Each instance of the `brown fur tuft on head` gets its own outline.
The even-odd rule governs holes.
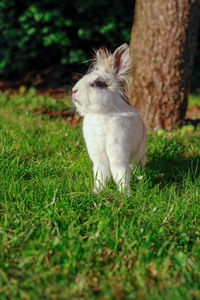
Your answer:
[[[92,66],[94,67],[92,68],[104,69],[102,70],[108,71],[110,70],[112,63],[112,55],[110,51],[108,51],[108,49],[104,47],[102,47],[95,51],[95,55]]]
[[[95,57],[92,64],[93,68],[97,68],[114,73],[119,76],[127,76],[130,74],[131,70],[131,58],[129,46],[125,43],[119,47],[115,50],[113,54],[104,47],[99,48],[95,53]]]
[[[120,84],[121,88],[121,95],[123,99],[127,102],[129,102],[128,97],[128,82],[129,82],[128,78],[131,73],[132,69],[132,61],[128,44],[124,43],[119,47],[115,50],[113,54],[105,48],[103,47],[99,48],[95,53],[95,57],[93,61],[92,68],[93,69],[98,69],[103,70],[107,72],[110,72],[116,76]]]

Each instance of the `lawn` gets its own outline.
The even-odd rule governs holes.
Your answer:
[[[92,174],[92,165],[88,156],[81,132],[81,122],[72,126],[66,118],[53,118],[40,114],[40,108],[64,109],[70,103],[66,100],[56,101],[50,97],[36,96],[34,90],[30,89],[27,93],[11,96],[8,92],[0,94],[0,275],[0,300],[37,299],[73,299],[146,299],[150,300],[165,299],[170,300],[189,299],[200,299],[200,126],[195,130],[191,125],[171,131],[161,131],[149,132],[147,152],[149,162],[143,170],[136,168],[132,170],[131,183],[132,191],[129,197],[125,194],[120,194],[112,181],[108,185],[98,196],[92,192],[93,179]]]

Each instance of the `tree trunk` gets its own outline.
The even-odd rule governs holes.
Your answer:
[[[193,59],[197,41],[200,13],[200,0],[136,0],[134,23],[132,30],[130,46],[133,57],[133,74],[131,80],[130,98],[132,104],[140,109],[144,114],[144,120],[147,126],[151,128],[171,128],[175,125],[181,125],[185,116],[191,76]]]

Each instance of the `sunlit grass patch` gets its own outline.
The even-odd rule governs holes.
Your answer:
[[[198,299],[200,295],[200,232],[199,228],[200,214],[200,129],[188,128],[171,131],[164,130],[149,133],[147,150],[148,162],[144,169],[133,168],[131,178],[132,195],[120,194],[112,180],[100,194],[96,195],[92,193],[92,165],[87,153],[81,130],[81,123],[71,127],[67,119],[53,118],[34,112],[39,108],[63,109],[71,103],[66,99],[60,102],[48,97],[27,94],[20,95],[0,94],[0,255],[0,299],[7,299],[162,299]]]
[[[189,107],[193,107],[194,106],[200,107],[200,95],[198,94],[190,94],[189,96],[188,105]]]

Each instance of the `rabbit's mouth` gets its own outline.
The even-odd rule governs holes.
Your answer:
[[[74,97],[73,96],[73,101],[78,104],[81,105],[80,101],[78,100]]]

